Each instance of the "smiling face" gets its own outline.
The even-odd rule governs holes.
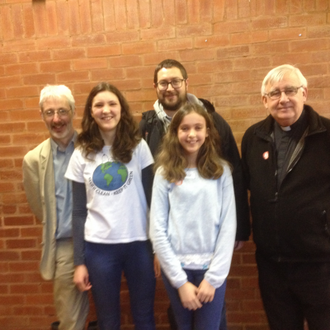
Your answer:
[[[121,118],[121,106],[118,97],[113,93],[108,91],[104,91],[97,94],[94,98],[92,102],[91,111],[91,115],[94,119],[99,128],[102,137],[106,145],[111,145],[115,136],[117,126]]]
[[[160,90],[156,83],[154,86],[156,90],[157,96],[165,111],[176,111],[185,104],[187,99],[188,82],[187,80],[182,82],[182,86],[180,88],[174,89],[171,84],[168,84],[168,88],[165,90]],[[175,67],[169,68],[163,68],[158,72],[157,77],[157,82],[164,81],[170,82],[174,79],[184,79],[181,72],[179,68]]]
[[[266,108],[275,120],[283,127],[289,126],[295,123],[299,118],[303,110],[304,104],[307,98],[307,88],[303,87],[298,89],[297,94],[292,96],[288,96],[282,92],[280,98],[276,100],[272,100],[267,96],[262,97],[263,102]],[[268,93],[275,90],[284,91],[285,89],[289,89],[293,87],[298,87],[302,85],[295,73],[288,73],[283,76],[283,79],[278,82],[270,83],[266,86],[266,93]]]
[[[73,120],[74,114],[70,107],[69,103],[65,97],[57,98],[51,97],[44,100],[40,112],[42,118],[52,138],[62,149],[65,149],[73,137],[74,131],[72,120]],[[48,118],[44,113],[48,111],[55,111],[54,116]],[[59,109],[68,110],[66,115],[59,116]]]
[[[178,139],[180,144],[183,148],[189,164],[191,166],[195,166],[198,153],[200,147],[204,144],[205,140],[208,135],[205,118],[195,112],[192,112],[184,116],[178,128]]]

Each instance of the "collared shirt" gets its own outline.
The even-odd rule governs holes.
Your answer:
[[[66,149],[64,151],[60,150],[59,146],[51,138],[51,145],[53,157],[53,161],[55,184],[56,209],[57,215],[57,227],[55,237],[57,238],[55,239],[68,238],[72,237],[72,186],[71,181],[64,177],[66,170],[72,154],[74,150],[74,143],[78,134],[75,132],[73,137]]]
[[[286,127],[281,127],[275,120],[274,127],[274,133],[275,145],[277,153],[277,170],[278,174],[277,178],[278,182],[278,186],[280,186],[287,172],[291,157],[301,137],[307,126],[307,119],[304,110],[301,115],[297,121],[293,125]]]

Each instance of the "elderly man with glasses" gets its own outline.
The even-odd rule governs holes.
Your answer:
[[[269,114],[267,118],[249,128],[243,137],[242,146],[243,169],[250,192],[253,234],[256,245],[256,258],[259,274],[259,284],[262,298],[271,330],[304,330],[304,319],[308,324],[309,330],[321,330],[330,329],[330,120],[320,116],[310,106],[305,104],[307,97],[307,81],[298,68],[290,65],[282,65],[271,70],[264,78],[261,89],[262,101]]]
[[[171,59],[167,59],[158,64],[154,72],[154,87],[157,95],[157,99],[154,104],[154,109],[143,113],[140,125],[140,130],[142,135],[147,142],[153,155],[157,155],[163,137],[167,130],[172,118],[177,111],[179,109],[188,102],[200,104],[209,113],[221,138],[221,146],[219,146],[219,151],[225,159],[229,161],[233,167],[233,176],[236,202],[237,220],[237,229],[235,249],[239,249],[243,246],[243,242],[249,239],[250,230],[249,215],[246,190],[243,181],[242,167],[240,157],[235,140],[230,127],[226,121],[216,112],[214,107],[208,100],[197,98],[195,95],[188,93],[188,75],[184,66],[178,61]],[[171,328],[172,330],[177,329],[176,323],[174,318],[175,312],[170,307],[168,312]],[[220,326],[220,330],[227,330],[225,308],[225,306],[222,311],[222,317]]]
[[[78,290],[73,282],[74,267],[73,260],[72,225],[71,216],[72,208],[71,185],[70,181],[64,178],[67,166],[74,149],[74,142],[77,134],[74,130],[72,121],[75,114],[75,102],[70,89],[63,85],[48,85],[41,91],[39,104],[41,117],[50,133],[50,137],[25,155],[23,162],[23,181],[26,194],[29,205],[36,218],[43,223],[42,246],[42,254],[40,268],[41,275],[46,280],[54,280],[54,300],[59,323],[58,330],[84,330],[89,308],[87,292],[82,293]]]

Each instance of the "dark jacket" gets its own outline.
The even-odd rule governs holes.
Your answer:
[[[252,217],[253,237],[257,247],[257,252],[272,260],[293,262],[298,261],[330,261],[330,120],[320,116],[309,106],[305,105],[305,109],[308,126],[297,146],[295,156],[288,168],[281,185],[277,187],[276,170],[276,155],[272,136],[274,125],[274,120],[270,115],[264,120],[250,127],[246,132],[242,141],[242,152],[243,168],[247,184],[251,192],[250,200]]]
[[[248,240],[250,233],[250,229],[249,212],[247,198],[247,192],[243,182],[243,175],[240,157],[235,140],[230,127],[226,121],[216,112],[214,107],[208,100],[200,99],[209,113],[210,113],[214,121],[215,126],[219,133],[221,139],[222,157],[232,164],[233,168],[233,178],[236,202],[237,218],[237,229],[236,240],[241,241]],[[161,122],[153,109],[142,114],[142,119],[140,122],[140,131],[143,137],[147,142],[154,157],[156,155],[161,144],[162,139],[165,133],[162,122]]]

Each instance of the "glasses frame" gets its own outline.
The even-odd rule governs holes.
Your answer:
[[[302,85],[298,87],[293,87],[293,86],[290,88],[295,90],[295,93],[292,95],[288,95],[286,91],[287,90],[279,90],[280,94],[278,97],[274,96],[275,95],[271,96],[269,94],[273,92],[265,93],[264,96],[266,96],[271,100],[275,100],[273,101],[280,99],[282,95],[282,93],[286,93],[284,94],[288,97],[292,97],[296,95],[298,93],[299,89],[303,87],[303,85]]]
[[[186,81],[186,79],[180,78],[174,78],[176,79],[172,79],[175,81],[180,81],[181,83],[179,87],[174,87],[172,83],[174,81],[170,80],[172,81],[169,82],[165,80],[161,80],[161,81],[156,83],[156,84],[159,89],[159,90],[164,91],[168,89],[169,84],[171,84],[171,85],[173,89],[177,89],[181,88],[184,81]],[[166,81],[167,85],[165,89],[161,88],[159,84],[161,83],[159,82],[165,83]]]
[[[64,118],[68,116],[71,111],[71,109],[67,110],[68,109],[61,109],[57,110],[46,110],[48,111],[52,111],[52,114],[47,114],[46,111],[43,111],[42,114],[44,118],[50,119],[54,118],[54,117],[56,113],[59,118]],[[60,113],[61,112],[63,113]]]

